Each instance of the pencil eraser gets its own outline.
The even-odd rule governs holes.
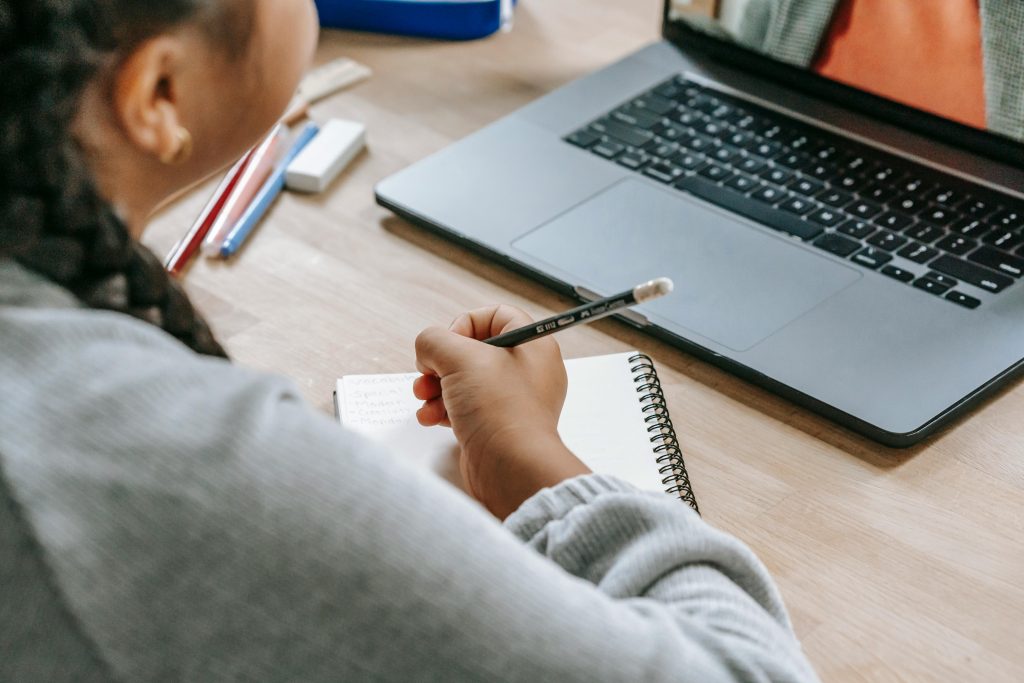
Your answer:
[[[334,119],[324,125],[320,132],[288,166],[286,172],[286,185],[288,189],[299,192],[314,193],[323,192],[366,146],[366,133],[365,126],[357,122]]]

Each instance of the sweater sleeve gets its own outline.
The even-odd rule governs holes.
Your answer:
[[[400,462],[310,410],[287,383],[155,345],[154,349],[114,338],[105,343],[78,343],[73,363],[44,352],[38,372],[19,364],[34,383],[5,414],[2,450],[11,491],[47,558],[68,609],[121,680],[144,681],[586,681],[815,681],[788,623],[776,591],[753,554],[735,539],[714,530],[678,502],[599,476],[581,477],[535,495],[503,526],[450,485]]]

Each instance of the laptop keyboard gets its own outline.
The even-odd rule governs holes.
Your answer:
[[[1024,276],[1024,202],[836,135],[743,100],[679,77],[670,79],[566,137],[566,141],[628,169],[742,215],[862,267],[967,308],[976,309],[982,301],[959,289],[964,283],[996,295]]]

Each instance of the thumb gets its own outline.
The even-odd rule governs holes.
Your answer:
[[[534,321],[527,313],[513,306],[502,304],[497,306],[481,308],[462,314],[452,324],[450,329],[458,334],[480,340],[485,340],[515,329],[528,325]]]
[[[416,363],[417,370],[426,375],[434,375],[442,378],[457,371],[465,366],[466,361],[472,354],[481,352],[481,347],[488,348],[480,342],[452,331],[437,327],[431,327],[419,334],[415,341]]]

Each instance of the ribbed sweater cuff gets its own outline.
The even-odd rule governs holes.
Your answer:
[[[527,542],[543,530],[548,523],[564,518],[574,509],[592,502],[603,495],[617,493],[637,493],[638,489],[616,478],[606,475],[591,474],[580,476],[567,480],[552,488],[543,489],[522,504],[520,508],[506,519],[504,523],[505,527],[522,540]]]

